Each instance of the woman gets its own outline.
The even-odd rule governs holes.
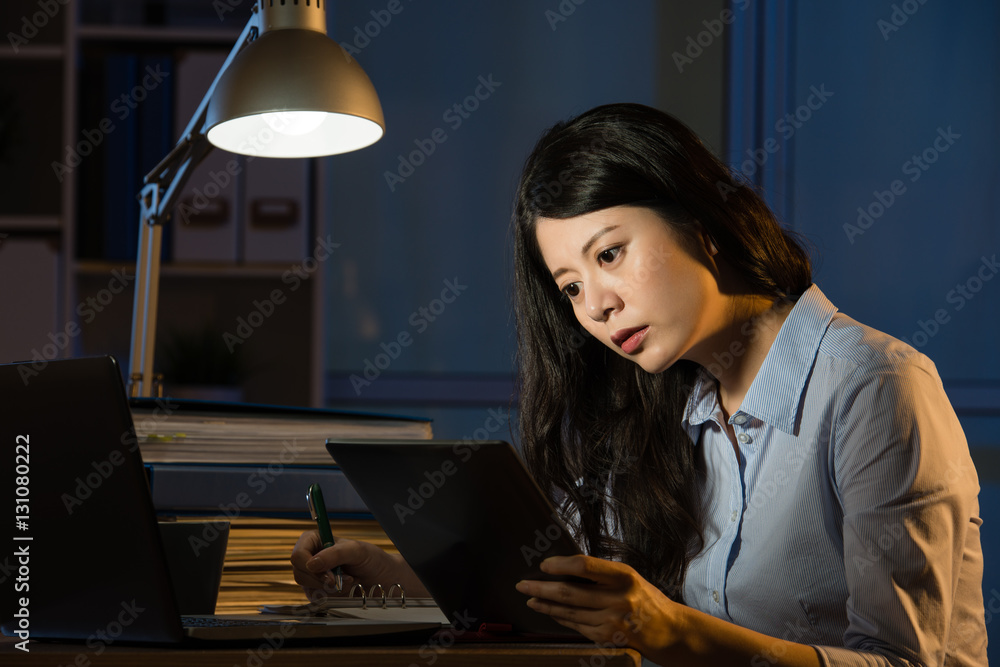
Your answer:
[[[661,664],[986,664],[977,479],[963,434],[931,362],[911,348],[838,313],[811,280],[808,257],[750,188],[737,181],[685,126],[663,113],[638,105],[608,105],[555,126],[541,139],[523,169],[514,218],[522,450],[536,480],[556,497],[588,556],[546,559],[543,571],[581,576],[594,584],[530,581],[517,584],[528,605],[597,641],[631,646]],[[341,561],[364,579],[369,569],[406,567],[355,542],[335,557],[318,553],[316,540],[305,535],[293,555],[298,581],[309,589],[323,584],[316,574]]]

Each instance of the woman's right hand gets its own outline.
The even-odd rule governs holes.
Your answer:
[[[361,583],[366,592],[375,584],[380,584],[387,590],[393,584],[402,584],[407,596],[415,597],[429,596],[425,588],[402,557],[395,554],[389,554],[374,544],[338,537],[334,546],[323,549],[317,530],[311,530],[301,535],[292,551],[291,558],[295,580],[303,589],[310,602],[329,596],[348,595],[355,584]],[[338,564],[342,570],[343,586],[341,591],[337,592],[332,571]]]

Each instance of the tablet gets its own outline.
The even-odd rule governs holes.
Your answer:
[[[567,579],[542,573],[538,564],[548,556],[580,554],[580,549],[546,497],[529,474],[511,444],[499,441],[395,440],[328,440],[325,446],[376,519],[449,619],[476,631],[484,624],[524,635],[557,635],[564,638],[581,636],[526,605],[528,597],[514,588],[521,579]]]

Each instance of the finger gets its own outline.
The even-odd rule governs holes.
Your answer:
[[[301,585],[306,596],[312,604],[330,597],[348,596],[357,579],[348,575],[343,575],[342,580],[343,584],[340,590],[337,589],[334,578],[331,573],[326,573],[323,577],[311,579],[314,583],[296,580]]]
[[[299,538],[293,548],[292,553],[290,558],[293,568],[306,571],[306,562],[310,560],[322,547],[317,530],[304,532]]]
[[[575,631],[579,633],[584,637],[595,643],[600,645],[613,647],[617,645],[613,640],[609,640],[607,634],[606,629],[602,626],[595,626],[579,623],[565,619],[556,617],[552,617],[555,622],[567,628]]]
[[[337,594],[336,587],[329,572],[317,575],[309,572],[298,569],[293,569],[293,575],[295,582],[308,591],[310,589],[314,589],[324,591],[326,595],[333,595]],[[346,585],[346,576],[345,578],[345,587]]]
[[[527,601],[527,605],[536,611],[551,616],[554,620],[579,631],[583,628],[590,628],[595,629],[603,625],[607,615],[606,611],[602,609],[593,609],[561,604],[546,600],[532,597]]]
[[[335,547],[323,549],[317,531],[310,531],[300,536],[293,550],[291,558],[294,580],[304,588],[323,591],[327,595],[337,595],[341,592],[337,587],[335,576],[331,571],[338,565],[343,565],[345,560],[350,560],[350,556],[356,549],[351,547],[352,540],[341,539]],[[341,588],[355,584],[354,578],[344,575]],[[339,546],[338,550],[330,551]]]
[[[560,604],[536,598],[530,598],[527,605],[537,611],[548,615],[558,623],[581,634],[592,641],[603,645],[618,646],[626,646],[625,635],[615,621],[616,617],[608,608],[590,609]]]
[[[634,569],[625,564],[584,555],[556,556],[547,558],[541,562],[540,569],[547,574],[569,575],[591,580],[592,582],[615,586],[629,585],[636,574]]]
[[[344,567],[363,563],[367,557],[367,553],[357,541],[341,538],[333,546],[317,550],[304,564],[306,570],[318,575],[338,566]]]
[[[606,608],[617,599],[617,594],[596,587],[592,584],[581,584],[570,582],[559,582],[528,580],[524,580],[517,583],[515,587],[520,592],[540,600],[578,608],[597,609]]]
[[[321,597],[348,595],[355,584],[359,583],[358,578],[342,573],[340,589],[338,589],[335,575],[331,570],[318,575],[296,570],[292,573],[295,580],[303,589],[307,597],[314,595]]]
[[[302,534],[294,546],[290,559],[294,578],[297,583],[305,589],[324,589],[322,574],[316,575],[306,568],[306,563],[313,558],[315,553],[322,548],[319,541],[318,532],[314,530]]]

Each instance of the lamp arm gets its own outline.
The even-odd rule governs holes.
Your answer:
[[[220,79],[237,55],[261,33],[261,13],[256,1],[251,8],[251,16],[175,146],[144,178],[144,186],[139,195],[140,207],[140,225],[132,324],[129,372],[129,392],[131,396],[152,396],[154,381],[153,370],[162,234],[162,225],[168,221],[181,192],[196,168],[213,148],[204,131],[208,105]]]
[[[207,139],[204,129],[208,106],[217,86],[223,75],[237,55],[259,36],[260,30],[260,13],[256,2],[251,9],[251,16],[240,35],[193,114],[176,145],[144,178],[144,184],[156,183],[163,192],[176,191],[177,195],[162,197],[155,212],[156,218],[152,224],[157,224],[168,218],[177,197],[194,170],[213,148]]]

